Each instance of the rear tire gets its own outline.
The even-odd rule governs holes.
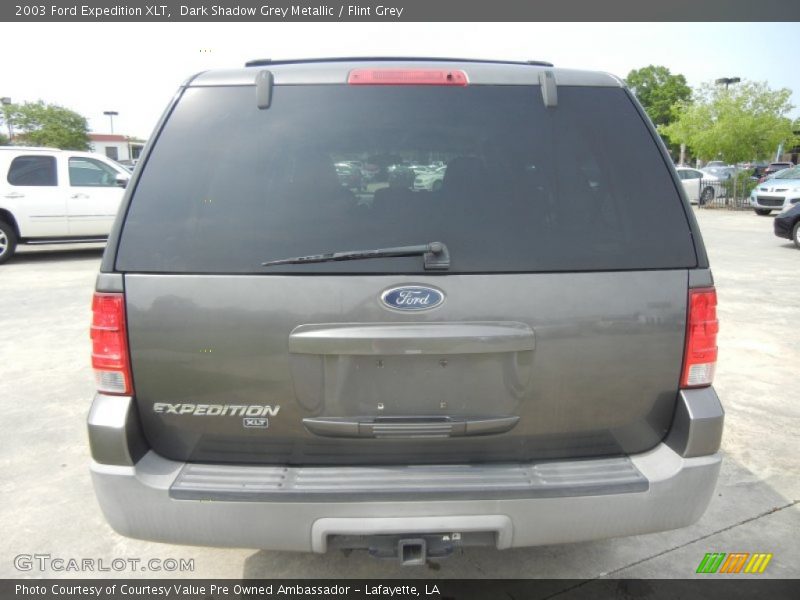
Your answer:
[[[792,230],[792,238],[796,248],[800,250],[800,221],[795,223],[795,224]]]
[[[699,205],[702,206],[714,200],[715,193],[713,187],[706,187],[702,192],[699,199]]]
[[[770,215],[772,211],[768,209],[754,209],[755,213],[760,216],[768,216]]]
[[[14,255],[17,244],[17,237],[13,227],[5,222],[0,220],[0,264],[4,263],[10,259]]]

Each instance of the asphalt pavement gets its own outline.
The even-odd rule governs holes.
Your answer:
[[[695,525],[675,531],[586,543],[507,550],[472,548],[424,567],[401,567],[397,561],[379,561],[359,551],[321,555],[164,545],[123,538],[108,528],[95,501],[88,470],[89,454],[84,423],[94,391],[88,332],[92,291],[103,246],[23,247],[13,261],[0,267],[0,468],[0,529],[3,540],[0,555],[0,577],[167,577],[237,578],[354,577],[363,578],[690,578],[707,552],[762,552],[774,555],[762,577],[800,578],[800,401],[800,251],[772,234],[772,219],[744,212],[696,210],[711,261],[719,296],[720,350],[715,386],[726,410],[722,471],[715,496],[706,514]],[[193,561],[192,572],[142,571],[141,565],[154,558]],[[93,560],[94,571],[66,571],[53,569],[52,558]],[[35,559],[29,571],[23,556],[46,555],[50,559]],[[127,567],[101,571],[120,558]]]

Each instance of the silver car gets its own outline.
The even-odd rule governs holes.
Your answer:
[[[722,180],[718,175],[706,170],[694,169],[686,167],[678,167],[676,170],[686,194],[692,204],[704,205],[714,200],[714,198],[724,195]]]
[[[795,166],[775,173],[756,186],[750,194],[750,205],[759,216],[767,216],[773,211],[787,209],[800,201],[800,166]]]
[[[442,165],[418,171],[413,183],[413,189],[418,190],[435,191],[439,191],[442,187],[447,167],[446,165]]]
[[[353,546],[416,565],[467,544],[507,548],[590,540],[684,527],[700,519],[713,495],[719,471],[723,410],[712,385],[717,353],[716,293],[701,235],[668,155],[632,94],[609,74],[522,63],[476,61],[351,59],[289,62],[254,61],[242,69],[199,73],[181,87],[135,171],[97,277],[92,334],[97,391],[88,419],[94,489],[108,523],[123,535],[161,542],[316,552]],[[385,166],[411,160],[448,166],[439,190],[372,184],[358,195],[340,184],[334,166],[346,160]]]

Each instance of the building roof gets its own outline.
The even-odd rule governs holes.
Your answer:
[[[127,142],[128,138],[125,136],[117,134],[103,134],[89,133],[88,136],[91,141],[116,142]]]

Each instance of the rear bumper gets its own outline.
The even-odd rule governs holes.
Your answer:
[[[682,392],[671,435],[651,451],[628,457],[566,461],[526,465],[449,466],[328,469],[194,465],[171,461],[136,444],[138,425],[126,399],[97,396],[88,421],[93,454],[91,470],[97,498],[108,522],[118,532],[126,536],[169,543],[295,551],[325,552],[331,535],[415,534],[492,532],[498,549],[581,541],[654,532],[687,526],[700,518],[713,495],[721,463],[718,450],[723,416],[716,394],[709,388]]]
[[[169,543],[295,551],[325,552],[329,536],[339,534],[361,535],[394,533],[411,534],[482,531],[495,532],[497,548],[519,547],[570,542],[647,533],[682,527],[697,521],[707,507],[715,487],[721,462],[719,454],[684,459],[664,444],[631,460],[649,483],[647,491],[551,498],[519,498],[503,500],[385,501],[282,502],[180,500],[170,497],[170,489],[184,465],[149,453],[133,467],[92,464],[92,476],[97,498],[110,525],[121,535]]]

